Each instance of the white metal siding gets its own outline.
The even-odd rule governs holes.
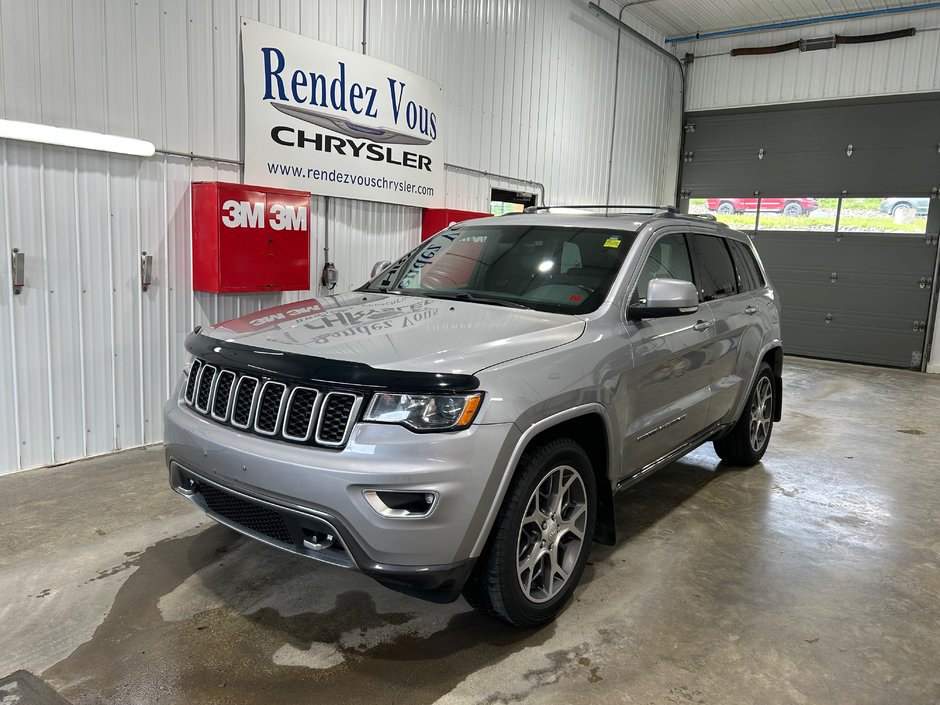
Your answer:
[[[697,58],[689,70],[689,91],[687,110],[700,110],[807,101],[935,91],[940,90],[940,30],[940,9],[810,26],[788,30],[678,44],[673,49],[678,56],[693,51]],[[731,57],[727,52],[736,47],[778,45],[799,39],[844,34],[867,34],[884,32],[912,26],[918,30],[916,36],[872,44],[842,45],[834,49],[809,52],[790,51],[775,55]]]
[[[20,296],[11,295],[9,266],[0,262],[0,472],[49,464],[161,440],[161,409],[185,361],[184,337],[193,326],[239,316],[262,307],[327,294],[317,286],[326,232],[340,277],[339,293],[362,283],[375,260],[394,258],[419,242],[421,209],[318,197],[312,198],[312,291],[264,295],[211,295],[191,291],[190,183],[199,180],[239,181],[242,148],[239,16],[247,16],[359,52],[362,39],[362,3],[349,0],[44,0],[21,2],[0,0],[0,117],[134,136],[150,140],[163,150],[210,156],[209,160],[160,155],[147,160],[0,140],[0,240],[3,263],[14,246],[27,253],[27,285]],[[543,183],[549,202],[600,201],[606,199],[616,29],[566,0],[369,1],[367,52],[440,82],[447,96],[445,161],[465,168],[447,169],[446,204],[452,208],[487,211],[492,186],[536,192]],[[678,118],[674,72],[665,59],[625,37],[622,50],[612,200],[632,202],[672,200]],[[145,293],[139,289],[140,252],[154,254],[153,286]]]

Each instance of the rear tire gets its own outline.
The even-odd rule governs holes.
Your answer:
[[[730,432],[713,443],[716,454],[724,461],[739,467],[750,467],[760,462],[768,446],[773,426],[775,385],[772,371],[768,363],[762,363],[753,387],[741,415]]]
[[[725,201],[719,204],[716,210],[717,214],[727,215],[731,215],[736,213],[734,206],[731,202]]]
[[[798,217],[804,215],[805,211],[800,203],[793,201],[786,203],[783,211],[783,215],[793,217]]]
[[[596,518],[596,482],[590,461],[581,446],[569,438],[559,438],[527,450],[523,455],[496,519],[486,546],[463,592],[465,599],[477,610],[518,627],[535,627],[552,620],[566,605],[581,578],[590,550]]]

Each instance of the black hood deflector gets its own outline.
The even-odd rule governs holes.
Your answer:
[[[317,382],[376,390],[422,393],[470,392],[479,389],[479,380],[474,375],[390,370],[374,368],[366,364],[318,357],[302,354],[260,349],[203,335],[198,328],[187,336],[185,346],[188,352],[207,363],[221,367],[234,368],[264,376],[284,378],[307,383]]]

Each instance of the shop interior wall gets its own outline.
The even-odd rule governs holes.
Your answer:
[[[6,254],[16,247],[27,254],[26,288],[13,296],[8,265],[0,266],[0,443],[0,473],[61,462],[162,440],[161,410],[185,362],[183,338],[194,327],[293,300],[330,295],[317,282],[328,234],[331,259],[341,272],[336,294],[360,285],[376,260],[393,258],[419,242],[421,213],[418,208],[336,199],[312,198],[311,290],[269,295],[214,295],[191,291],[190,183],[200,180],[241,181],[242,137],[239,17],[248,17],[352,50],[362,51],[363,3],[342,0],[38,0],[31,2],[0,2],[0,117],[137,137],[154,142],[159,153],[143,159],[8,141],[0,141],[0,242]],[[366,52],[441,83],[445,96],[446,206],[459,209],[488,210],[491,187],[544,193],[549,203],[604,202],[610,189],[612,202],[672,202],[679,128],[678,79],[668,61],[630,38],[622,41],[616,128],[613,123],[617,30],[573,0],[411,0],[369,0],[366,13]],[[154,255],[153,284],[146,293],[140,287],[139,256],[144,251]],[[648,37],[664,39],[649,28],[637,25]]]

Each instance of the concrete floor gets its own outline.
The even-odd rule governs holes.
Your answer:
[[[618,497],[619,541],[615,548],[596,546],[576,600],[553,625],[523,633],[476,615],[463,601],[442,607],[385,590],[360,575],[293,557],[216,526],[167,488],[159,447],[0,478],[0,675],[22,668],[40,675],[71,701],[77,703],[504,703],[714,703],[937,704],[940,694],[940,378],[908,372],[790,359],[785,368],[785,420],[777,426],[764,465],[745,471],[723,467],[707,446]]]

